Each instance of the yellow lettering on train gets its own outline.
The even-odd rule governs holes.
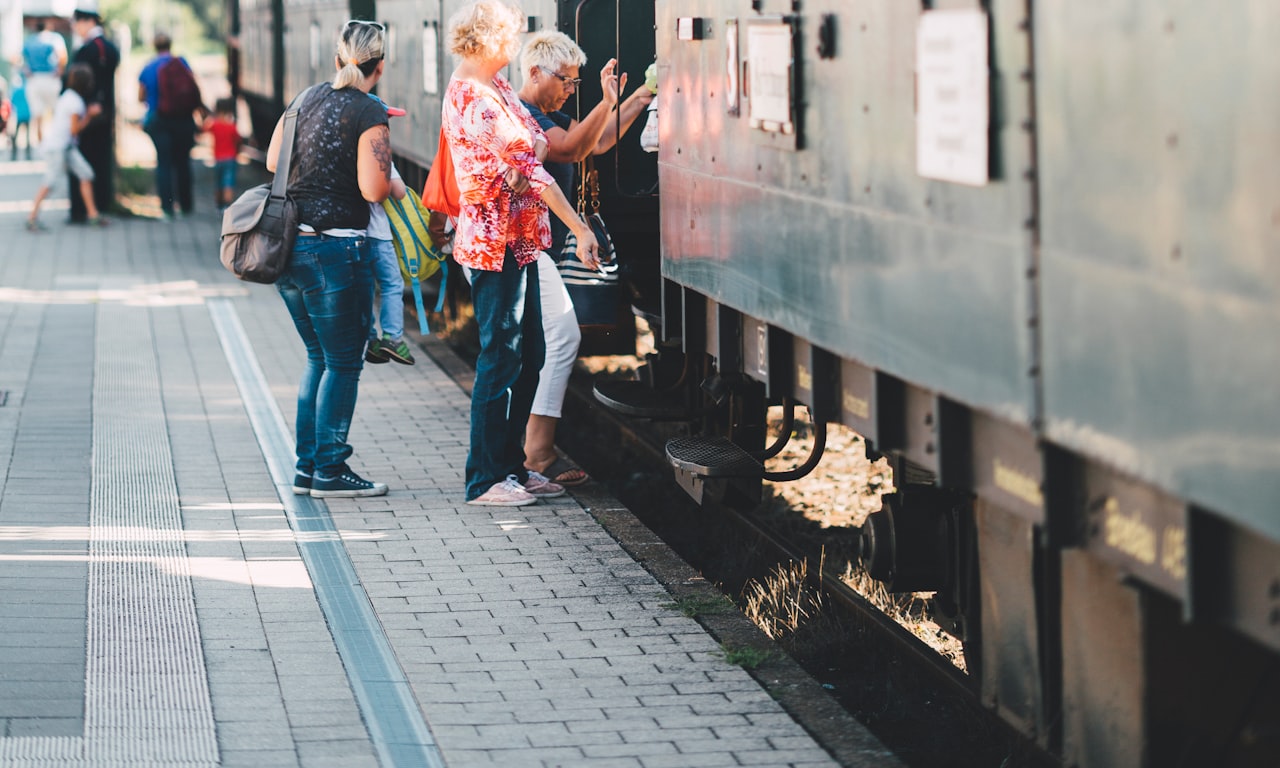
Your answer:
[[[870,409],[868,400],[864,399],[858,398],[846,391],[843,395],[843,405],[844,409],[858,418],[867,419],[870,417]]]
[[[1120,510],[1118,502],[1113,498],[1108,498],[1104,508],[1105,521],[1104,526],[1106,544],[1146,565],[1153,565],[1156,561],[1157,540],[1154,528],[1144,521],[1137,510],[1127,515]]]
[[[1037,508],[1043,508],[1044,502],[1043,494],[1039,484],[1034,477],[1017,469],[1005,464],[997,457],[993,463],[993,481],[996,487]]]
[[[808,369],[802,365],[797,368],[797,379],[798,387],[806,391],[812,391],[812,376]]]
[[[1170,525],[1166,527],[1163,532],[1161,547],[1161,564],[1164,570],[1176,580],[1181,581],[1186,578],[1186,530],[1181,526]]]

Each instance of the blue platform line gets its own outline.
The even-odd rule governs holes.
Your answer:
[[[382,766],[442,767],[446,765],[393,651],[323,502],[291,493],[294,465],[293,441],[250,346],[232,301],[213,297],[206,302],[292,530],[301,535],[297,544]]]

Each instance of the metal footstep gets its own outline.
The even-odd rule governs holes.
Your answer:
[[[695,417],[695,410],[686,402],[683,393],[678,391],[658,391],[641,381],[602,381],[596,383],[593,389],[596,400],[610,410],[623,415],[661,421],[676,421],[689,420]]]
[[[705,437],[694,436],[670,439],[666,444],[666,455],[676,469],[697,476],[707,478],[760,478],[765,474],[763,465],[742,448],[725,437]]]

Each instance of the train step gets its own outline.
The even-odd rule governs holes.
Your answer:
[[[632,314],[648,323],[652,330],[660,329],[663,318],[660,305],[633,303],[631,307]]]
[[[676,421],[689,420],[696,417],[696,409],[687,403],[683,392],[656,390],[641,381],[599,381],[593,387],[595,399],[610,410],[622,415],[645,418],[657,421]]]
[[[668,459],[678,470],[704,478],[758,478],[764,475],[764,466],[746,451],[725,437],[705,437],[693,436],[675,438],[668,441],[665,448]]]

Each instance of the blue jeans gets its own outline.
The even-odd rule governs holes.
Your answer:
[[[190,117],[182,118],[163,117],[152,114],[145,124],[145,130],[153,142],[157,154],[156,175],[156,186],[162,210],[171,215],[174,211],[175,195],[179,206],[185,214],[193,209],[192,177],[190,159],[190,153],[195,143],[196,126]]]
[[[215,161],[215,170],[218,181],[218,186],[223,189],[234,190],[236,185],[237,167],[237,162],[235,159]]]
[[[502,271],[471,270],[472,302],[479,331],[481,349],[477,361],[471,405],[470,449],[466,463],[466,500],[471,500],[481,495],[494,484],[513,474],[522,481],[527,479],[522,443],[545,353],[536,262],[520,268],[512,252],[508,249]]]
[[[380,300],[378,319],[383,336],[397,341],[404,335],[404,306],[403,299],[404,283],[393,241],[369,238],[373,255],[373,267]],[[376,326],[371,326],[369,339],[377,338]]]
[[[346,441],[355,405],[371,315],[372,289],[372,261],[366,238],[337,238],[321,235],[297,237],[289,270],[276,284],[307,350],[307,360],[298,390],[296,425],[296,470],[332,479],[346,470],[346,459],[354,452]]]

